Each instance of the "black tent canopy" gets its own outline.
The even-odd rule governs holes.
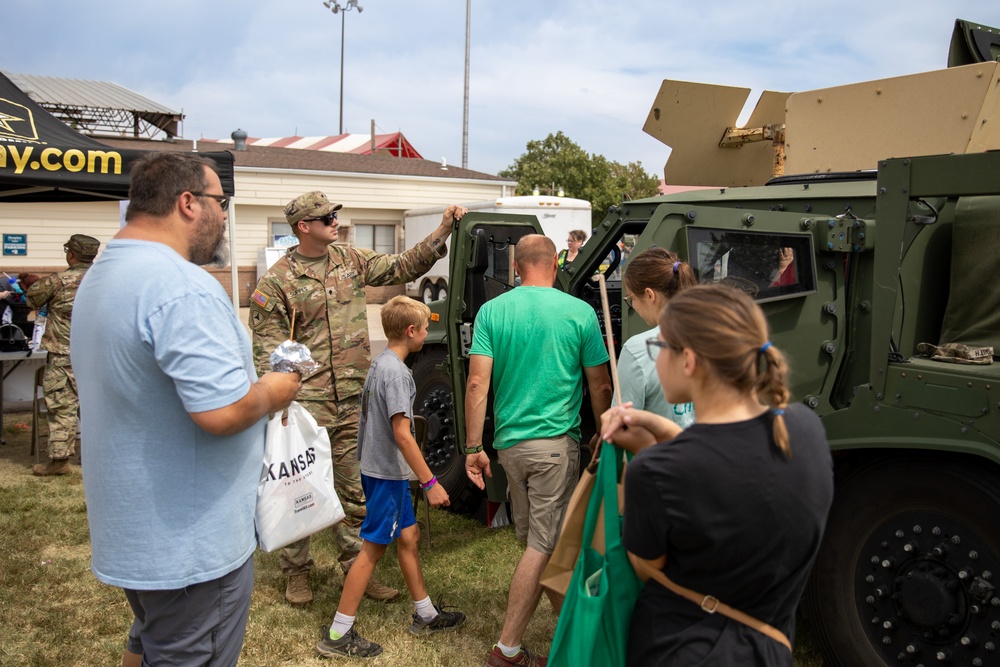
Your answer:
[[[146,153],[142,151],[114,148],[74,131],[36,103],[0,72],[0,202],[90,201],[127,199],[131,164]],[[198,153],[216,163],[224,193],[234,195],[233,158],[231,153],[223,151]]]
[[[145,151],[114,148],[74,131],[36,103],[0,72],[0,202],[75,202],[123,200],[128,198],[130,168],[133,163],[144,155]],[[215,162],[224,194],[231,196],[235,193],[233,153],[222,151],[197,153]],[[232,276],[231,291],[234,309],[239,309],[238,271],[235,261],[230,264]],[[230,247],[235,257],[235,207],[230,206],[228,219]]]

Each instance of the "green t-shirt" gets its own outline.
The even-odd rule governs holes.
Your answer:
[[[558,437],[567,434],[579,442],[584,367],[598,367],[609,359],[595,312],[587,303],[554,288],[521,286],[487,302],[476,315],[470,354],[487,356],[493,358],[494,420],[495,425],[494,448],[505,449],[527,439]]]

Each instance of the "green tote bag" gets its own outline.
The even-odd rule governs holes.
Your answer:
[[[636,576],[621,541],[621,517],[618,499],[618,482],[623,470],[623,450],[606,443],[602,445],[596,483],[589,501],[584,529],[581,553],[574,570],[557,626],[548,663],[549,667],[611,667],[624,666],[632,610],[643,584]],[[602,507],[604,511],[605,553],[601,554],[591,546]]]

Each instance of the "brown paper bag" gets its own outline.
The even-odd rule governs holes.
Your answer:
[[[591,494],[594,488],[595,474],[588,469],[582,475],[567,506],[556,546],[542,574],[540,582],[543,588],[564,596],[567,590],[582,547],[583,528]],[[599,553],[603,554],[605,549],[603,525],[603,505],[591,545]],[[618,484],[619,507],[624,507],[624,492],[622,480]]]

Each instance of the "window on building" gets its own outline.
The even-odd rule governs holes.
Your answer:
[[[396,252],[396,224],[379,224],[355,222],[351,225],[355,228],[354,241],[354,246],[373,250],[380,253],[392,254]]]
[[[287,247],[299,244],[292,231],[291,227],[284,219],[269,219],[270,234],[269,239],[269,245],[275,247]]]

